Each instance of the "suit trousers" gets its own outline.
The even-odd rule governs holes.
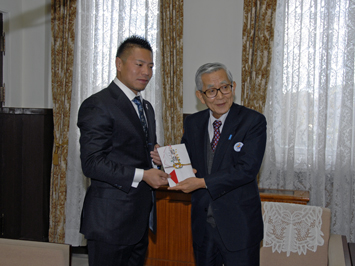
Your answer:
[[[147,225],[147,229],[143,237],[137,244],[133,245],[126,246],[120,245],[115,245],[95,240],[88,240],[88,248],[89,266],[143,266],[149,241],[148,238],[148,234],[149,230]]]
[[[203,244],[200,246],[195,243],[193,243],[194,254],[195,258],[196,266],[258,266],[260,263],[260,243],[253,246],[245,249],[232,252],[232,251],[227,250],[222,240],[218,231],[217,227],[212,225],[206,221],[206,228],[205,235],[203,240]]]

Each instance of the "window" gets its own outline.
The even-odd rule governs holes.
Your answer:
[[[293,0],[279,5],[283,5],[283,18],[276,22],[275,38],[280,41],[272,53],[280,54],[279,58],[274,57],[274,82],[271,86],[274,91],[275,103],[282,112],[274,113],[274,118],[279,126],[275,133],[279,136],[275,138],[276,150],[276,161],[284,165],[285,156],[290,156],[289,150],[292,149],[292,154],[296,168],[305,169],[309,166],[309,160],[316,160],[319,155],[320,148],[324,146],[324,154],[327,167],[332,168],[335,163],[338,144],[341,115],[344,110],[342,106],[346,100],[346,88],[354,88],[354,64],[354,55],[349,40],[354,39],[354,31],[349,25],[351,12],[347,12],[349,1],[339,1],[335,4],[322,5],[317,1],[301,1]]]
[[[345,234],[350,242],[355,242],[355,219],[353,194],[355,190],[355,37],[355,2],[347,0],[328,1],[314,0],[286,0],[277,2],[273,54],[271,73],[265,110],[268,123],[268,140],[259,185],[262,187],[306,190],[310,191],[310,205],[332,208],[332,233]]]

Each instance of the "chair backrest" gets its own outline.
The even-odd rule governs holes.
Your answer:
[[[276,266],[280,265],[285,266],[324,266],[328,265],[328,246],[330,234],[330,220],[331,214],[330,209],[317,207],[313,206],[285,203],[263,202],[264,234],[264,239],[261,245],[260,256],[260,266]]]
[[[31,241],[8,239],[0,238],[0,266],[49,266],[47,265],[56,266],[70,266],[70,245],[44,242]]]

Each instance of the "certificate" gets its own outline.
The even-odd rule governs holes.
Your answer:
[[[189,156],[186,149],[185,144],[179,144],[175,145],[171,145],[160,147],[157,149],[162,162],[163,168],[164,166],[164,171],[170,175],[170,178],[168,178],[169,186],[172,187],[176,185],[177,183],[182,181],[190,177],[195,177],[191,164]]]

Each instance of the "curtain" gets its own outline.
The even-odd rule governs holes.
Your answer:
[[[243,48],[242,59],[242,78],[241,103],[245,106],[263,113],[266,97],[267,86],[269,79],[270,68],[272,55],[272,50],[274,34],[274,28],[276,4],[277,0],[268,0],[264,1],[256,0],[252,1],[246,0],[244,2]]]
[[[268,121],[268,140],[260,180],[261,187],[310,190],[310,205],[330,208],[332,212],[332,220],[331,224],[333,233],[346,235],[349,242],[355,242],[355,98],[354,89],[355,67],[355,2],[351,0],[324,1],[316,0],[303,1],[299,0],[286,0],[277,2],[274,46],[271,73],[265,109],[265,114]]]
[[[127,37],[134,34],[146,37],[151,43],[153,50],[153,58],[155,63],[153,76],[147,87],[143,93],[143,97],[152,103],[156,113],[158,143],[163,143],[161,92],[160,63],[159,34],[159,7],[158,0],[143,0],[139,1],[121,0],[87,0],[78,1],[76,27],[77,36],[75,44],[75,55],[73,75],[73,85],[70,120],[67,183],[67,195],[65,213],[66,218],[65,233],[65,243],[75,246],[85,245],[85,240],[79,232],[80,224],[80,216],[84,198],[89,180],[83,174],[81,168],[79,145],[79,131],[76,125],[78,109],[82,101],[94,93],[108,86],[116,75],[115,59],[118,46]]]
[[[160,19],[161,27],[162,66],[162,84],[165,84],[162,88],[163,98],[163,111],[164,135],[165,145],[177,144],[181,142],[181,138],[183,133],[183,1],[161,0],[161,15]]]
[[[53,106],[54,132],[54,146],[53,161],[51,173],[50,202],[50,213],[49,242],[64,243],[65,231],[64,232],[65,219],[66,181],[67,160],[68,150],[68,140],[72,79],[72,69],[74,57],[74,49],[75,33],[74,28],[76,12],[76,1],[68,0],[51,0],[51,29],[52,33],[51,56],[51,66],[52,84]]]

